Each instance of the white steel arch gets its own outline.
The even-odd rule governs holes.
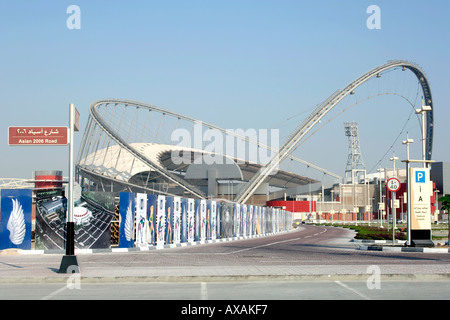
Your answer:
[[[236,196],[234,201],[240,203],[245,203],[266,178],[294,149],[299,142],[320,120],[344,98],[348,95],[354,92],[355,89],[371,78],[380,74],[380,73],[389,69],[400,67],[407,69],[414,73],[421,85],[426,105],[431,106],[431,111],[427,112],[427,116],[426,121],[427,125],[426,138],[426,159],[430,161],[432,152],[433,130],[433,104],[430,85],[426,76],[422,69],[416,64],[412,62],[399,60],[391,60],[386,63],[369,71],[348,85],[343,89],[334,93],[314,110],[300,125],[290,136],[287,141],[280,149],[277,156],[273,157],[271,161],[257,172],[241,191]]]
[[[106,118],[114,116],[121,117],[117,114],[110,114],[106,117],[105,113],[107,107],[123,106],[126,108],[138,108],[146,110],[192,123],[197,123],[201,121],[171,111],[159,108],[153,105],[131,100],[121,99],[102,99],[92,103],[89,108],[90,116],[82,140],[77,162],[77,169],[89,175],[95,176],[102,179],[118,183],[125,186],[136,187],[135,185],[126,182],[128,177],[123,177],[118,181],[113,177],[121,174],[118,172],[105,172],[97,174],[79,163],[96,157],[106,157],[106,152],[99,152],[98,141],[106,136],[134,157],[168,180],[183,188],[183,189],[196,197],[202,198],[206,198],[205,193],[201,190],[178,176],[162,167],[154,158],[146,156],[139,147],[139,145],[130,142],[123,130],[121,132]],[[250,136],[239,134],[239,131],[226,130],[211,124],[201,122],[202,126],[208,128],[217,130],[226,135],[230,135],[247,142],[272,151],[274,153],[278,151],[273,147],[254,140]],[[288,158],[331,176],[339,179],[343,177],[336,174],[290,154]],[[122,120],[118,120],[119,127],[124,127],[120,124]],[[129,127],[129,132],[133,129]],[[147,189],[145,186],[140,188]],[[94,129],[96,127],[101,130]]]

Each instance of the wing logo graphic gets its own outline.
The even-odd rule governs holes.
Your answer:
[[[13,204],[13,208],[11,213],[7,224],[7,228],[10,233],[9,238],[12,243],[16,245],[20,245],[23,241],[25,236],[25,219],[23,211],[22,206],[18,200],[19,199],[12,199]]]
[[[126,213],[126,216],[124,229],[125,235],[127,241],[131,241],[132,237],[133,227],[134,223],[133,222],[133,217],[132,208],[131,210],[132,204],[130,200]]]

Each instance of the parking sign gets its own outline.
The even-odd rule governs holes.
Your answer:
[[[424,183],[426,182],[425,175],[425,171],[421,170],[417,170],[416,172],[415,170],[415,182],[418,183]]]

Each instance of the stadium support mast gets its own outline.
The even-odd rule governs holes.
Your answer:
[[[350,183],[354,184],[359,181],[360,174],[363,173],[365,179],[365,174],[366,172],[364,164],[360,147],[358,130],[358,126],[356,122],[345,122],[344,125],[345,130],[345,134],[348,138],[348,157],[345,174],[345,183]]]

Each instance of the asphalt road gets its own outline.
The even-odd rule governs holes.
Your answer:
[[[412,299],[435,300],[450,298],[450,254],[414,252],[393,252],[357,250],[357,244],[351,241],[354,234],[349,229],[306,225],[296,230],[271,236],[158,250],[117,253],[94,253],[77,255],[81,272],[71,275],[57,273],[62,255],[45,254],[35,255],[0,255],[0,299],[64,300],[69,299],[109,299],[182,300],[181,308],[185,300],[301,300],[307,299],[330,300],[395,300]]]

